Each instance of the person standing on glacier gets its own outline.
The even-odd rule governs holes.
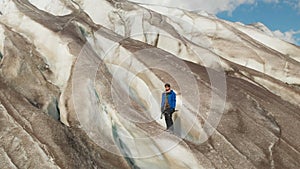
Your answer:
[[[161,109],[161,114],[162,112],[161,119],[163,114],[165,116],[166,126],[167,124],[167,129],[165,130],[173,132],[174,129],[173,124],[172,115],[175,111],[176,101],[176,94],[171,88],[170,84],[166,83],[165,86],[165,90],[162,94]]]

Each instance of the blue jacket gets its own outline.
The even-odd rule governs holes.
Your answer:
[[[171,109],[175,109],[176,103],[176,94],[172,89],[170,92],[170,96],[168,98],[168,102],[170,106]],[[163,93],[162,94],[161,109],[163,111],[165,103],[166,94],[165,92]]]

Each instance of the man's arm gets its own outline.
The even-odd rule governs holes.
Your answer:
[[[176,93],[174,92],[172,96],[172,108],[173,108],[172,112],[175,112],[176,102]]]
[[[160,98],[162,98],[161,103],[161,113],[163,113],[164,109],[165,100],[164,96],[165,97],[164,93],[162,93],[162,97]]]
[[[174,91],[174,110],[176,106],[176,93]]]
[[[165,112],[164,106],[165,102],[165,93],[162,93],[162,97],[161,106],[161,117],[160,118],[162,119]]]

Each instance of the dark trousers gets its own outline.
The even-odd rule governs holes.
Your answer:
[[[173,124],[172,115],[174,111],[172,109],[168,108],[165,113],[164,116],[165,114],[165,119],[167,127],[167,129],[173,131]]]

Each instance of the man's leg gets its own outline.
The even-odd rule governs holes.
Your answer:
[[[173,132],[174,132],[174,128],[173,124],[172,113],[170,113],[169,117],[170,115],[170,123],[169,130]]]
[[[173,126],[172,113],[169,109],[165,114],[165,119],[167,127],[167,130],[169,130],[173,131]]]

